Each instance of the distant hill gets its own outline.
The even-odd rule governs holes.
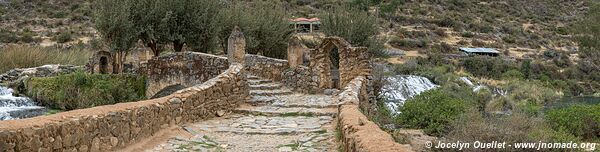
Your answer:
[[[537,54],[546,50],[556,50],[566,52],[573,52],[576,46],[570,39],[568,32],[569,24],[576,20],[579,15],[587,10],[587,3],[579,0],[441,0],[378,0],[370,0],[363,2],[359,0],[285,0],[284,5],[289,10],[291,17],[317,17],[319,13],[332,6],[347,5],[356,5],[367,8],[379,19],[381,35],[388,38],[388,46],[408,51],[418,51],[422,53],[433,51],[452,52],[458,47],[491,47],[500,49],[510,55],[520,57],[530,54]],[[0,45],[11,43],[32,44],[46,46],[64,43],[68,44],[87,43],[95,40],[96,34],[93,24],[92,0],[0,0]]]

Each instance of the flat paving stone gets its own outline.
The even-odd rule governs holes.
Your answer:
[[[150,152],[159,151],[169,151],[173,152],[184,151],[193,151],[208,152],[221,151],[244,152],[267,152],[326,151],[338,151],[337,141],[334,135],[335,129],[334,118],[337,114],[337,97],[328,95],[310,95],[292,92],[279,83],[253,76],[248,76],[248,83],[251,88],[252,99],[247,102],[251,105],[243,105],[235,110],[233,114],[189,124],[183,126],[184,130],[195,136],[188,139],[177,137],[170,139],[166,142],[146,150]]]

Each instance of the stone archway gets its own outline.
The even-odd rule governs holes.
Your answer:
[[[317,76],[318,80],[317,79],[319,88],[326,89],[339,89],[343,87],[343,83],[341,82],[342,72],[338,69],[343,69],[346,65],[341,64],[343,59],[341,57],[342,52],[346,52],[352,47],[349,43],[343,39],[338,37],[329,37],[324,39],[322,43],[317,46],[316,49],[311,50],[310,56],[310,66],[313,70],[313,73]]]
[[[86,66],[87,70],[91,73],[108,74],[113,73],[114,65],[113,54],[107,51],[99,51],[95,53],[92,56]]]
[[[108,58],[104,56],[102,56],[101,58],[100,56],[99,63],[99,73],[102,74],[108,74]]]
[[[371,70],[370,55],[367,48],[363,47],[352,47],[350,43],[339,37],[327,37],[314,49],[310,50],[310,65],[313,75],[313,80],[317,82],[318,88],[323,89],[340,89],[346,86],[351,80],[357,76],[365,76],[370,75]],[[339,61],[335,61],[331,62],[336,58],[332,56],[336,56]],[[336,68],[332,68],[335,64],[340,64]],[[333,71],[331,70],[339,70],[339,72]],[[334,52],[337,48],[337,54]]]

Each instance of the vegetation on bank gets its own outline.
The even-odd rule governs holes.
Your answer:
[[[70,110],[93,107],[103,105],[115,104],[115,103],[136,101],[145,99],[145,84],[146,78],[128,74],[113,75],[91,74],[80,72],[70,74],[60,75],[55,77],[37,78],[31,78],[27,83],[27,95],[42,104],[51,108],[65,110]]]
[[[599,128],[600,120],[599,105],[574,105],[563,107],[556,107],[548,106],[560,102],[563,95],[561,87],[556,87],[547,81],[559,81],[561,80],[542,80],[523,76],[518,66],[513,66],[517,69],[505,70],[501,64],[516,64],[497,60],[493,58],[486,58],[492,63],[479,63],[471,68],[483,68],[489,71],[504,71],[497,75],[497,79],[478,81],[490,88],[475,91],[459,78],[464,77],[477,78],[466,68],[464,63],[474,59],[466,59],[459,62],[452,62],[432,56],[410,61],[405,64],[396,66],[394,74],[408,74],[425,76],[433,80],[440,88],[427,91],[408,100],[399,110],[401,114],[397,115],[381,114],[374,119],[381,124],[393,124],[397,127],[423,129],[427,134],[444,138],[449,141],[495,141],[518,142],[577,142],[581,141],[594,142],[600,140]],[[385,106],[381,102],[378,108],[386,114]],[[489,69],[485,64],[491,64],[499,63]],[[400,141],[406,137],[398,137]],[[533,76],[537,74],[529,74]]]
[[[88,60],[92,52],[82,47],[73,47],[68,49],[64,49],[45,47],[23,46],[8,46],[6,47],[0,48],[0,73],[16,68],[26,68],[35,67],[48,64],[78,65],[84,65]]]

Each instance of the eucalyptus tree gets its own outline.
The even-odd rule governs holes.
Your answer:
[[[110,50],[115,55],[113,56],[115,63],[113,73],[121,73],[123,70],[123,64],[129,52],[137,40],[135,27],[131,17],[131,1],[127,0],[95,0],[96,7],[95,12],[95,25],[102,38],[107,44]]]

